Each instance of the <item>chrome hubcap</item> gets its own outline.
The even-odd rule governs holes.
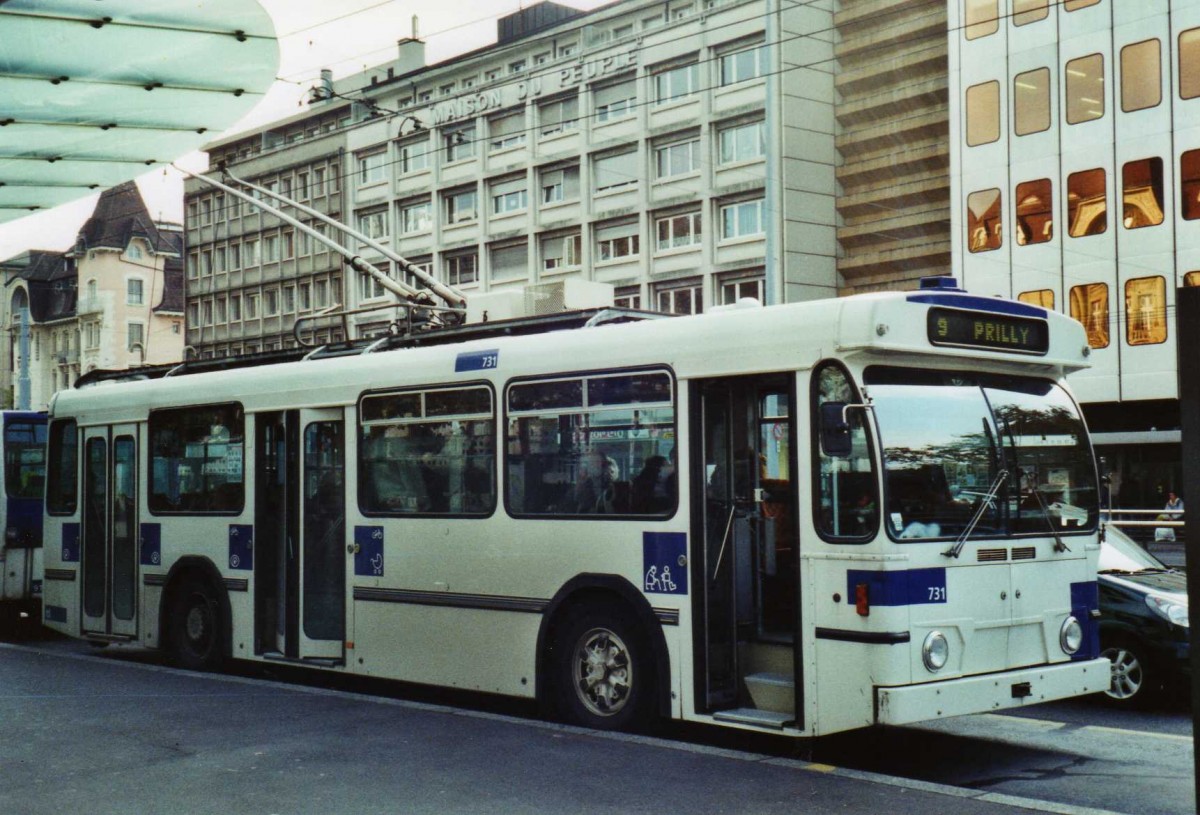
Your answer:
[[[600,716],[612,716],[622,710],[629,700],[633,677],[628,648],[624,642],[609,629],[597,628],[588,631],[579,639],[574,658],[574,682],[577,696],[590,713]]]
[[[1135,655],[1126,649],[1117,647],[1106,649],[1103,653],[1110,661],[1112,671],[1110,689],[1105,693],[1111,698],[1121,700],[1129,699],[1138,693],[1144,681],[1143,668]]]

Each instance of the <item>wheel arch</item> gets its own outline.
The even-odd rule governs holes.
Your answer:
[[[662,625],[646,597],[627,579],[619,575],[586,573],[575,576],[561,587],[544,610],[537,638],[535,688],[539,703],[545,706],[549,703],[551,648],[560,625],[569,610],[586,604],[616,600],[632,611],[652,650],[656,693],[655,710],[659,715],[669,717],[671,713],[670,657]]]
[[[229,659],[232,655],[232,617],[230,599],[222,576],[213,562],[205,556],[185,556],[176,561],[168,571],[158,609],[158,648],[166,650],[169,646],[170,609],[176,593],[188,578],[194,577],[204,581],[214,592],[221,610],[220,630],[222,657]]]

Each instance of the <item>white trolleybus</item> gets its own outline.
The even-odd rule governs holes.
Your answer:
[[[598,728],[635,728],[662,716],[810,737],[865,726],[1005,709],[1105,690],[1110,663],[1097,657],[1097,472],[1084,421],[1062,378],[1086,363],[1084,328],[1062,315],[1020,303],[969,296],[944,278],[926,289],[763,308],[750,301],[702,315],[667,318],[607,308],[454,327],[378,341],[368,349],[328,347],[292,361],[214,360],[128,374],[87,376],[52,404],[47,478],[45,624],[61,633],[98,642],[128,642],[168,649],[184,666],[211,667],[225,659],[288,661],[326,670],[537,699],[566,720]]]

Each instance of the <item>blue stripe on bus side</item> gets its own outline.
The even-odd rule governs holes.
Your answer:
[[[866,584],[869,604],[873,606],[900,606],[926,604],[942,604],[947,602],[946,569],[941,567],[908,570],[886,571],[847,570],[847,603],[853,606],[856,602],[856,587],[861,584]]]
[[[1083,643],[1079,651],[1070,658],[1075,661],[1094,659],[1100,655],[1099,634],[1099,614],[1098,581],[1085,581],[1087,582],[1072,583],[1070,587],[1071,601],[1071,613],[1079,622],[1083,630]]]

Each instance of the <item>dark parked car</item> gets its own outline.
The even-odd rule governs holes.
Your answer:
[[[1185,686],[1190,675],[1188,657],[1189,634],[1188,599],[1184,572],[1168,567],[1115,527],[1107,525],[1099,559],[1100,644],[1103,653],[1112,663],[1112,685],[1106,693],[1109,700],[1120,705],[1140,706],[1153,701],[1168,691],[1177,691]]]

